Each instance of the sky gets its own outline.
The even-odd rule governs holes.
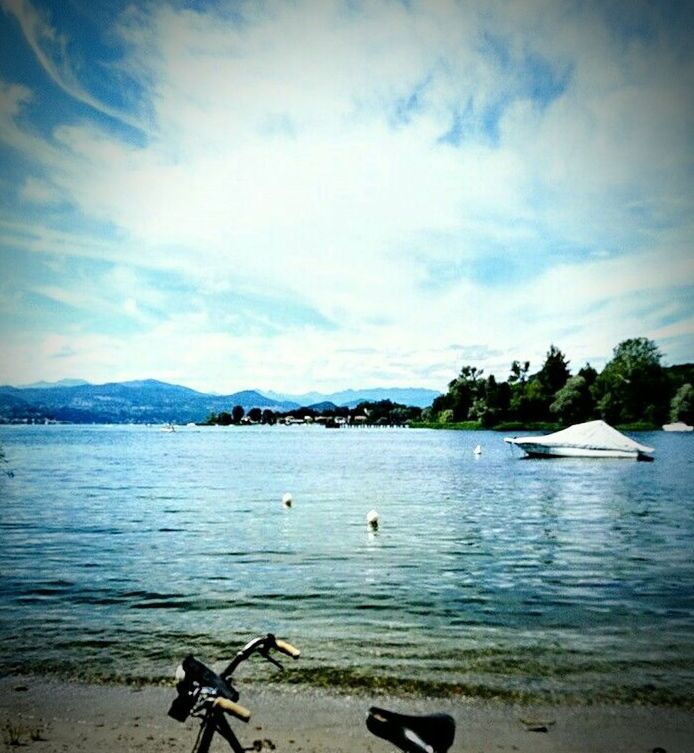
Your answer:
[[[291,392],[376,387],[425,387],[443,390],[466,363],[506,379],[513,359],[528,360],[536,371],[552,343],[565,353],[575,372],[588,361],[599,369],[623,339],[643,336],[656,340],[666,365],[694,361],[693,56],[694,5],[686,2],[382,0],[228,1],[0,0],[0,383],[15,385],[77,377],[96,383],[153,378],[215,393],[251,389]]]

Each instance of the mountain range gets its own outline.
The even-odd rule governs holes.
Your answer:
[[[0,386],[0,421],[7,422],[53,420],[76,423],[183,423],[204,421],[211,413],[231,410],[235,405],[241,405],[246,411],[254,407],[284,412],[303,407],[319,406],[324,411],[329,405],[353,407],[361,402],[389,399],[403,404],[426,408],[439,393],[432,390],[409,388],[350,390],[326,395],[314,392],[301,395],[263,394],[256,390],[246,390],[227,395],[218,395],[199,392],[189,388],[153,380],[143,380],[95,385],[79,380],[64,380],[57,383],[41,382],[22,387]]]
[[[301,406],[311,406],[324,402],[332,403],[336,406],[352,408],[365,401],[374,402],[385,400],[390,400],[395,403],[423,408],[428,407],[441,392],[422,388],[371,388],[358,390],[352,389],[330,393],[311,392],[299,394],[278,393],[271,391],[261,393],[269,398],[285,402],[291,402]]]

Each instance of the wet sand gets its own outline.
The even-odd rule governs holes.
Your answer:
[[[694,711],[648,707],[597,706],[591,707],[530,707],[476,702],[411,699],[341,695],[299,687],[250,687],[242,690],[241,702],[253,712],[249,724],[231,721],[244,746],[263,751],[277,750],[289,753],[391,753],[394,746],[369,734],[364,723],[367,709],[372,703],[408,713],[446,711],[456,718],[457,730],[452,752],[479,753],[651,753],[659,748],[669,753],[688,753],[694,749]],[[0,679],[0,726],[4,750],[24,750],[30,753],[116,753],[142,751],[154,753],[182,753],[192,750],[198,724],[194,719],[182,724],[166,716],[174,688],[82,684],[35,677],[6,677]],[[214,751],[229,750],[220,738],[213,747]]]

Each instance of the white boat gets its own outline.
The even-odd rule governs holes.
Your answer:
[[[514,438],[505,438],[505,442],[520,447],[529,457],[582,457],[605,458],[627,458],[641,460],[652,460],[653,448],[641,444],[631,439],[601,420],[596,420],[574,425],[549,435]]]
[[[691,432],[694,428],[694,427],[690,426],[683,422],[678,422],[674,423],[668,424],[662,426],[662,429],[667,432]]]

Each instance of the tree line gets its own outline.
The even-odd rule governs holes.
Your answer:
[[[612,358],[600,373],[588,363],[572,375],[566,355],[552,344],[540,369],[531,375],[529,361],[513,361],[507,381],[497,381],[493,375],[484,376],[484,371],[468,364],[463,366],[458,376],[449,383],[447,393],[436,398],[431,407],[422,412],[422,420],[431,425],[446,426],[470,422],[470,429],[474,426],[509,429],[554,424],[566,425],[601,418],[611,424],[641,428],[657,427],[669,421],[692,423],[694,400],[694,364],[668,367],[661,365],[662,355],[654,341],[641,337],[623,341],[613,349]]]
[[[204,423],[208,425],[220,425],[224,426],[246,424],[256,424],[271,425],[290,422],[320,422],[333,425],[337,422],[349,425],[384,426],[402,426],[421,420],[422,408],[396,403],[390,400],[360,402],[356,407],[330,406],[317,407],[313,406],[296,408],[288,411],[276,411],[254,407],[246,411],[242,405],[235,405],[230,412],[223,411],[217,414],[212,413]]]
[[[245,409],[238,404],[228,412],[212,413],[205,423],[219,425],[284,423],[290,421],[338,421],[353,425],[407,425],[449,428],[494,428],[506,430],[525,428],[550,428],[600,418],[613,425],[635,428],[655,428],[669,421],[694,422],[694,363],[667,367],[662,365],[662,355],[654,341],[641,337],[625,340],[615,347],[611,359],[600,373],[588,363],[572,375],[569,361],[558,347],[551,345],[539,370],[531,374],[529,361],[512,361],[508,378],[502,382],[475,366],[463,365],[458,376],[449,383],[447,392],[436,398],[430,407],[423,410],[389,401],[364,402],[353,408],[332,406],[304,407],[282,412],[258,408]]]

